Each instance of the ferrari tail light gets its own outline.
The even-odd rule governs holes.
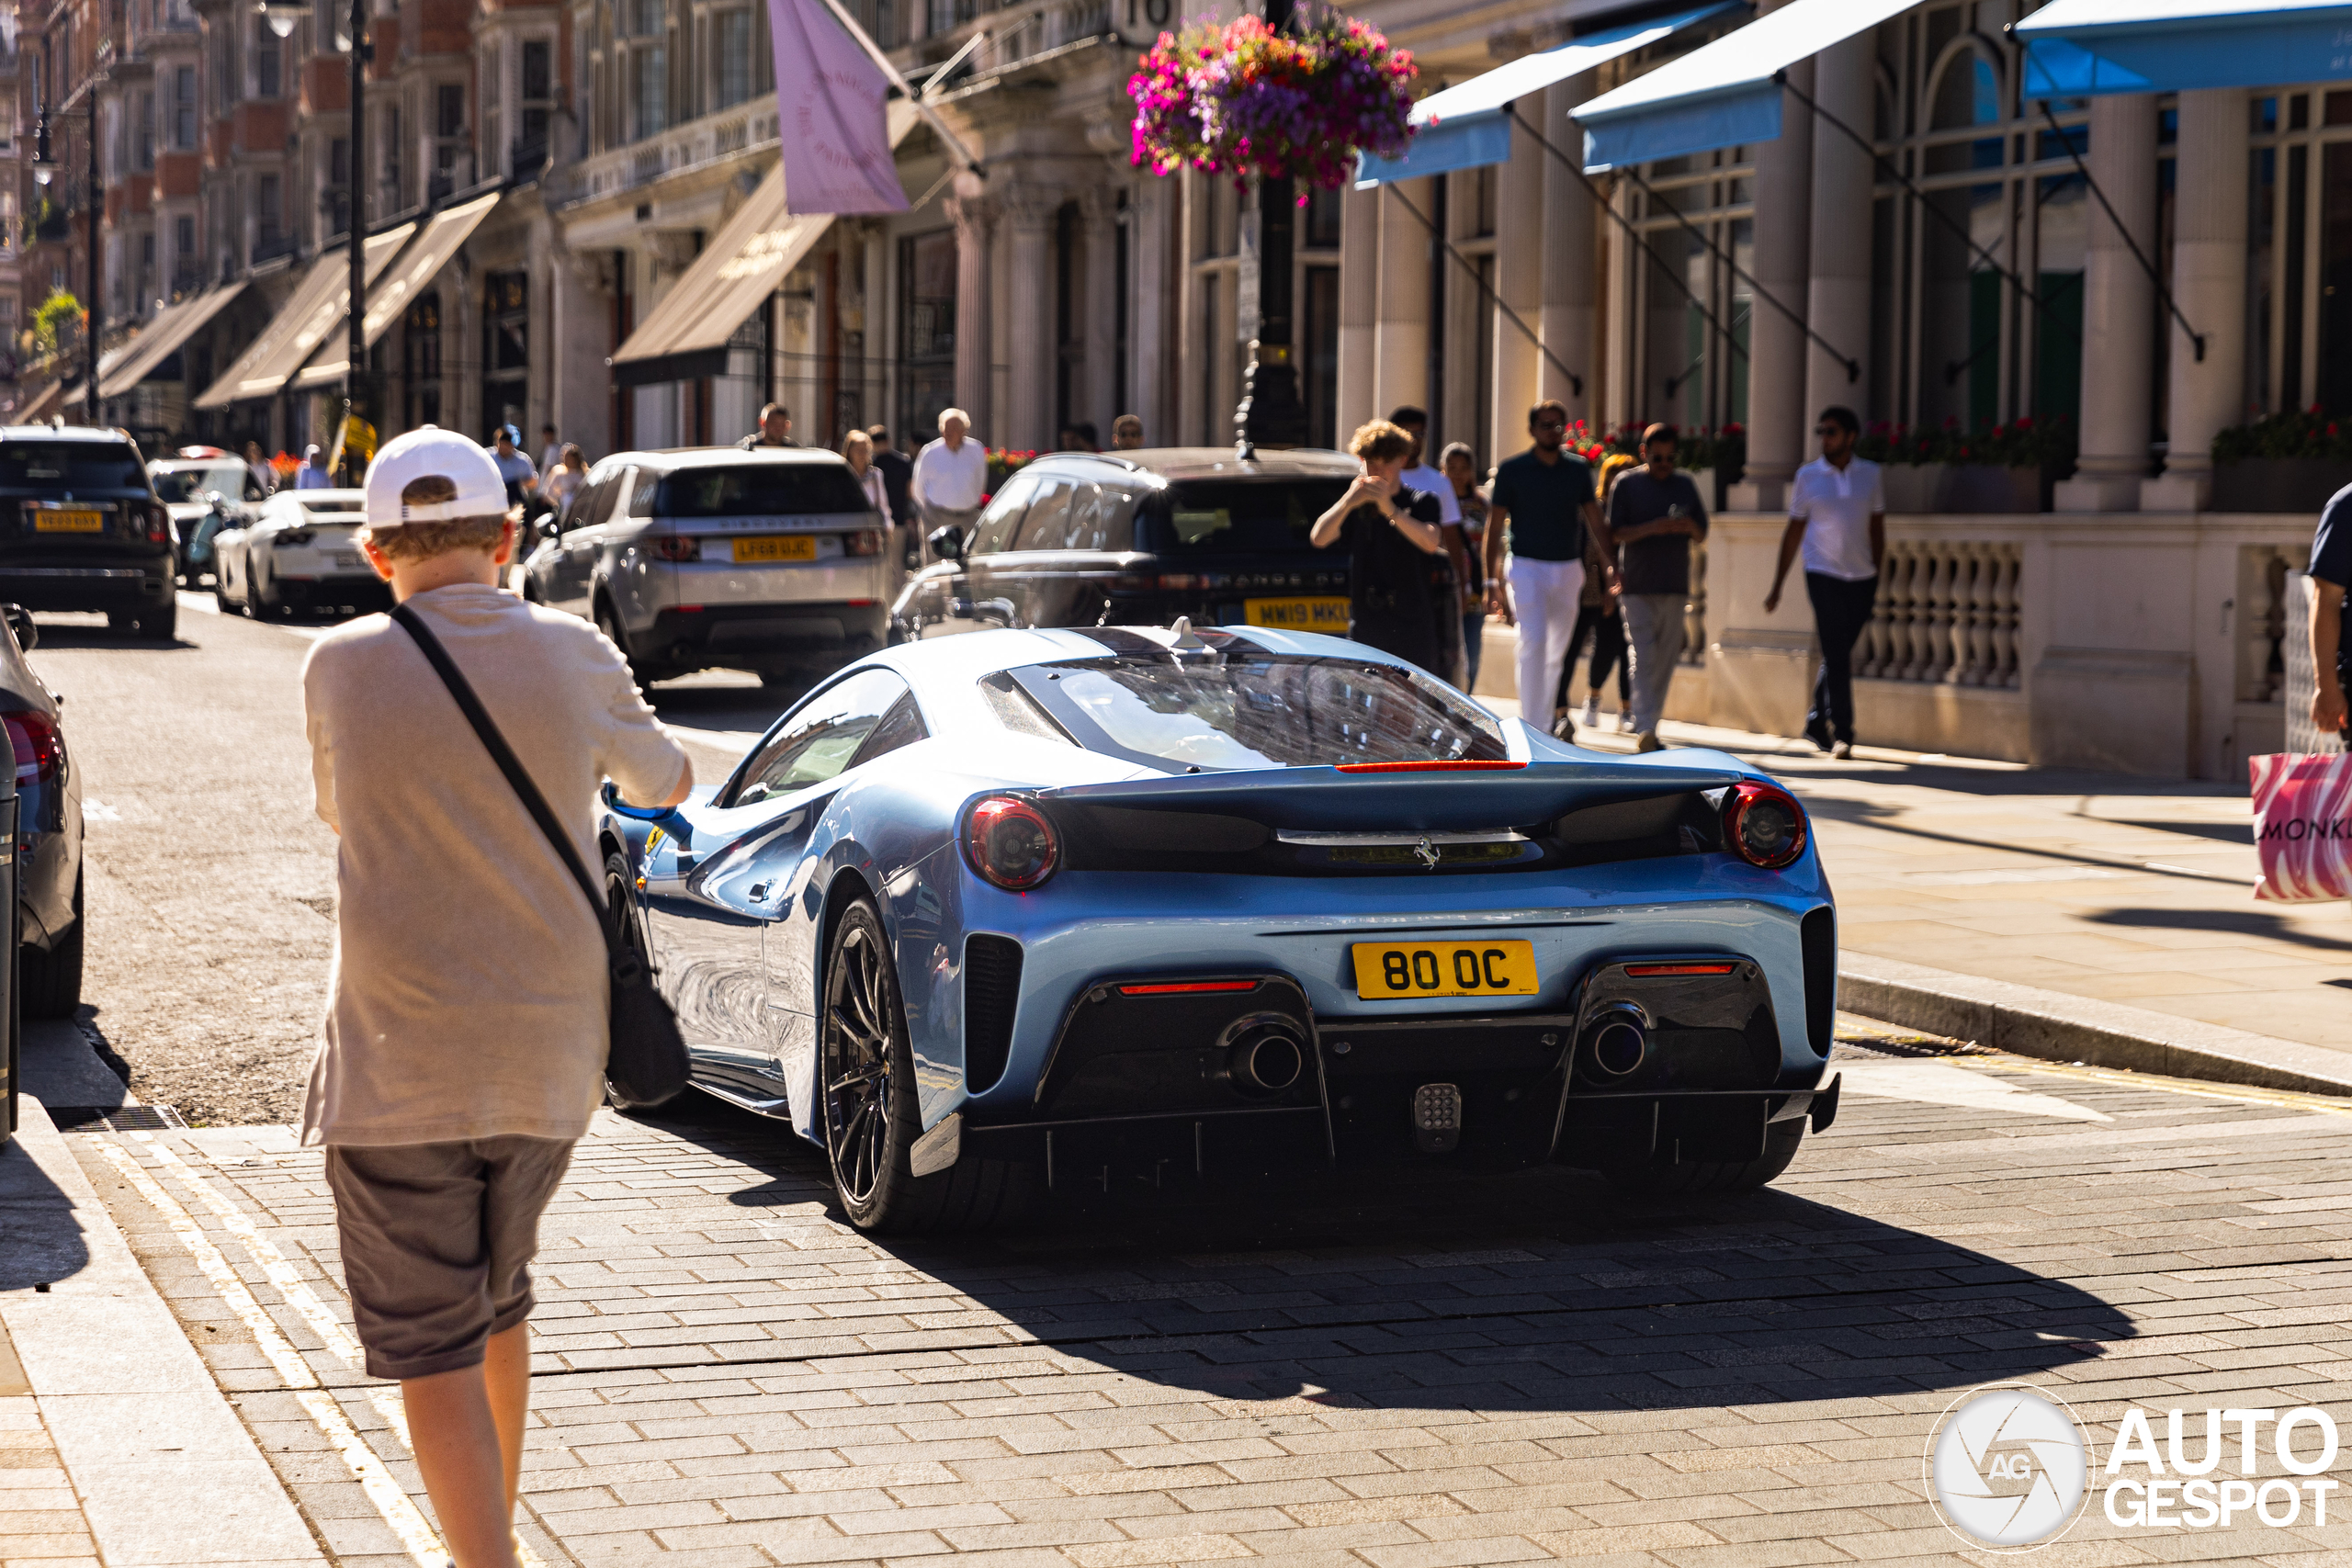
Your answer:
[[[1722,808],[1726,846],[1748,863],[1766,869],[1781,869],[1793,863],[1804,851],[1807,834],[1804,812],[1793,797],[1777,786],[1747,780],[1729,788]]]
[[[672,535],[658,538],[653,544],[653,553],[661,559],[675,563],[698,561],[701,558],[701,542],[698,538]]]
[[[1335,764],[1335,771],[1346,773],[1421,773],[1426,772],[1486,772],[1523,770],[1529,765],[1524,761],[1490,759],[1460,759],[1453,760],[1385,761]]]
[[[0,714],[0,720],[5,720],[15,760],[17,784],[20,784],[53,780],[62,769],[63,749],[60,729],[51,716],[34,710],[18,710]]]
[[[1026,891],[1038,886],[1054,874],[1059,860],[1058,837],[1049,818],[1029,801],[1011,795],[990,795],[975,802],[967,811],[963,836],[964,853],[972,869],[987,882],[1011,891]]]

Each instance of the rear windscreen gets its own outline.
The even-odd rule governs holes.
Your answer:
[[[169,504],[179,504],[202,501],[207,493],[216,491],[231,499],[240,498],[243,489],[242,468],[159,470],[151,477],[157,498]]]
[[[1309,552],[1309,534],[1316,519],[1344,495],[1349,480],[1336,477],[1328,479],[1199,480],[1179,481],[1151,499],[1139,517],[1137,548],[1171,555],[1241,552]]]
[[[128,445],[75,442],[0,441],[0,487],[17,488],[148,489],[148,479],[136,450]]]
[[[662,478],[653,511],[655,515],[679,518],[865,512],[871,509],[863,491],[845,467],[810,464],[770,464],[676,470]]]
[[[1174,764],[1220,769],[1317,766],[1356,762],[1502,760],[1509,755],[1492,716],[1433,680],[1399,667],[1344,658],[1272,656],[1208,660],[1114,660],[1019,671],[1023,687],[1079,733],[1091,748]]]

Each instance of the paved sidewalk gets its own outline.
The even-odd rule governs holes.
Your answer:
[[[2341,903],[2292,906],[2257,902],[2249,797],[2244,785],[2051,770],[1870,747],[1842,763],[1797,740],[1668,722],[1660,733],[1671,745],[1720,747],[1752,761],[1788,783],[1811,811],[1838,897],[1842,950],[1980,978],[2018,984],[2352,1055],[2352,908]],[[1608,718],[1579,739],[1597,750],[1632,750]],[[1486,698],[1498,712],[1515,713],[1515,703]]]

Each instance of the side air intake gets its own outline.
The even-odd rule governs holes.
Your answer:
[[[993,1086],[1005,1071],[1008,1062],[1023,958],[1022,945],[1012,938],[974,933],[967,938],[964,980],[965,1026],[965,1066],[967,1092],[978,1093]]]

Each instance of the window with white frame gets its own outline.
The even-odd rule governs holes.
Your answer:
[[[175,68],[173,99],[173,146],[179,151],[192,151],[197,147],[198,127],[197,72],[193,65],[185,65]]]
[[[518,168],[517,174],[534,173],[548,151],[556,102],[554,40],[547,37],[521,40],[518,59],[517,142],[527,168]]]

